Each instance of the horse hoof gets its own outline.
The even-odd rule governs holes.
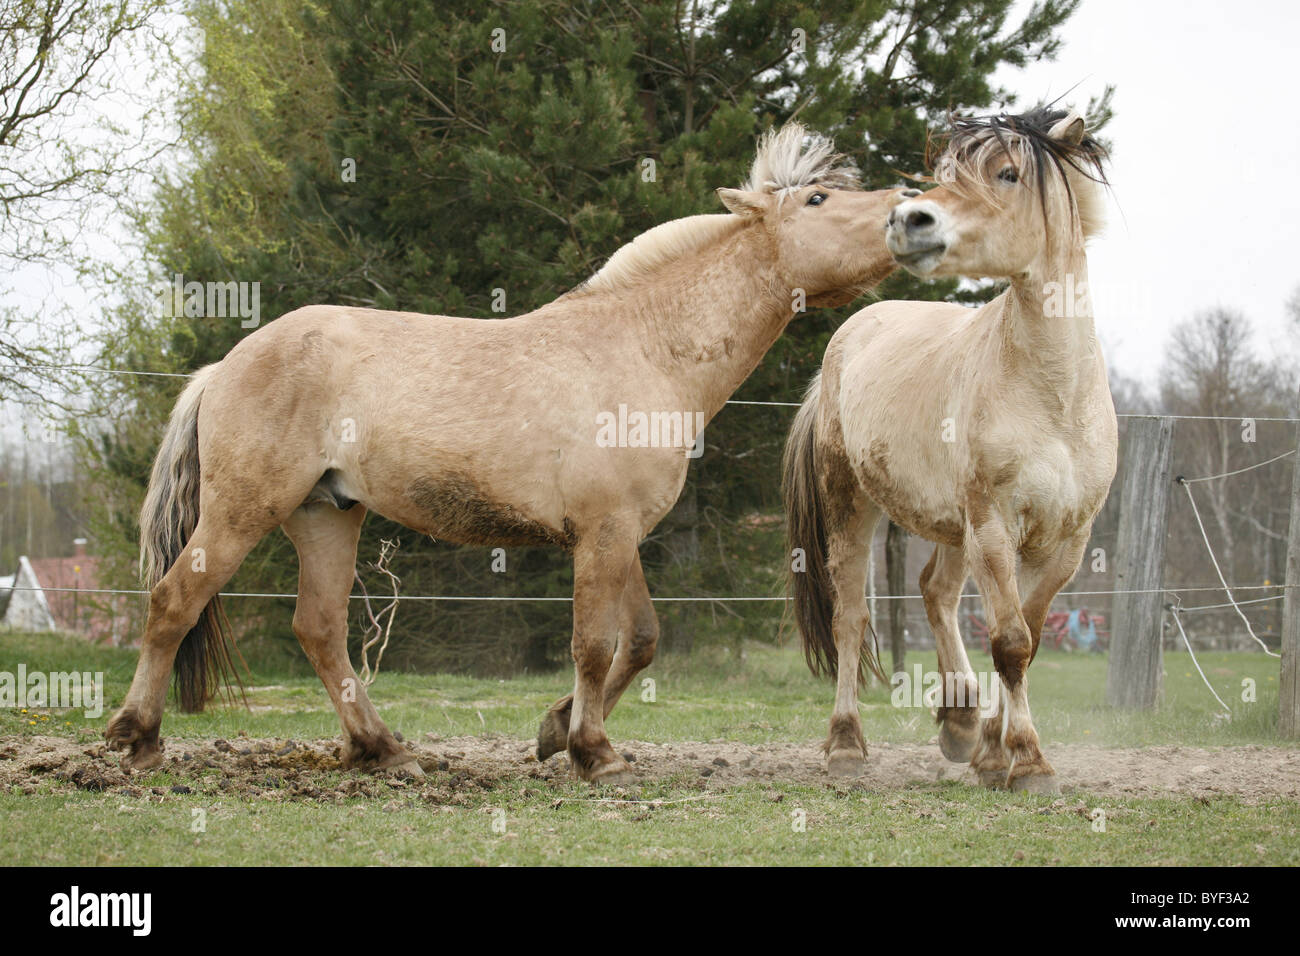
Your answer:
[[[974,720],[964,721],[951,712],[942,722],[939,735],[939,744],[942,754],[947,760],[957,763],[968,763],[974,753],[979,740],[980,726],[978,715],[974,715]]]
[[[424,771],[416,759],[411,759],[403,763],[386,768],[387,773],[399,776],[407,776],[415,778],[421,778],[425,776]]]
[[[842,749],[831,752],[827,759],[827,771],[830,776],[837,777],[854,777],[862,775],[865,771],[866,765],[865,757],[860,751]]]
[[[537,757],[539,761],[544,761],[554,754],[567,750],[568,744],[568,732],[570,711],[566,708],[562,711],[550,710],[544,717],[539,728],[537,742]]]
[[[980,785],[986,788],[998,790],[1007,788],[1007,771],[1005,767],[1000,769],[982,770],[976,770]]]
[[[1011,790],[1015,792],[1024,792],[1045,795],[1059,795],[1060,791],[1059,782],[1054,774],[1030,774],[1014,778],[1011,782]]]
[[[137,746],[121,757],[120,766],[124,771],[133,772],[146,772],[161,766],[164,760],[161,748]]]
[[[623,786],[631,784],[635,781],[636,776],[631,766],[625,761],[621,759],[593,771],[588,779],[589,784],[598,785]]]

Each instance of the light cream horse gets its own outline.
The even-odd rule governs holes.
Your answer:
[[[747,185],[717,192],[730,214],[696,216],[660,225],[623,247],[585,284],[534,312],[499,322],[320,305],[299,309],[247,336],[219,363],[201,370],[179,399],[159,451],[142,515],[142,560],[152,595],[135,680],[105,736],[128,768],[147,769],[163,761],[159,734],[169,672],[175,664],[182,706],[200,709],[229,664],[216,596],[254,545],[279,526],[291,537],[301,561],[294,631],[333,701],[344,732],[343,763],[351,767],[420,769],[381,720],[355,675],[346,650],[347,614],[361,520],[369,509],[440,540],[498,546],[555,545],[573,553],[575,691],[552,706],[539,732],[539,756],[567,748],[575,771],[590,782],[628,779],[632,768],[608,743],[604,720],[635,675],[652,660],[659,629],[638,556],[638,543],[673,506],[684,483],[696,424],[712,419],[780,335],[800,304],[841,304],[879,282],[896,267],[883,242],[887,213],[912,190],[861,191],[856,171],[826,140],[792,124],[761,142]],[[624,415],[631,427],[607,428],[615,415]]]
[[[868,620],[864,592],[868,548],[881,514],[938,545],[920,580],[943,679],[940,746],[949,760],[970,761],[984,784],[1052,792],[1055,772],[1041,752],[1028,707],[1026,674],[1052,601],[1079,566],[1094,518],[1106,497],[1116,467],[1116,421],[1087,292],[1086,238],[1100,227],[1103,152],[1077,114],[1040,108],[1023,115],[957,121],[934,171],[938,186],[891,212],[886,242],[900,263],[918,276],[998,277],[1009,280],[1009,289],[980,309],[930,302],[884,302],[862,310],[836,332],[793,426],[783,467],[792,546],[806,550],[808,570],[792,576],[796,615],[813,670],[837,671],[837,693],[826,750],[831,773],[858,773],[866,755],[857,706],[860,655],[879,674],[874,656],[862,647]],[[1001,700],[982,702],[994,715],[979,723],[978,685],[959,634],[957,609],[967,574],[973,574],[985,603]]]

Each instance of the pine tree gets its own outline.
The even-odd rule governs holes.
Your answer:
[[[585,279],[619,246],[664,220],[720,209],[713,190],[744,180],[758,133],[793,117],[830,135],[858,161],[869,189],[894,185],[923,170],[928,133],[954,108],[988,108],[1009,98],[991,80],[996,68],[1052,56],[1078,0],[1044,0],[1013,24],[1013,0],[926,0],[579,3],[538,0],[489,5],[454,0],[317,0],[304,8],[285,0],[198,3],[189,14],[208,38],[195,83],[186,93],[191,161],[160,192],[147,228],[160,275],[260,282],[266,318],[315,301],[496,319],[538,307]],[[789,410],[732,407],[709,428],[706,456],[694,466],[681,506],[643,551],[653,589],[660,593],[773,593],[783,568],[778,527],[759,521],[738,532],[743,514],[776,512],[779,457]],[[494,670],[541,667],[562,658],[568,639],[568,610],[561,604],[468,606],[405,604],[387,660]],[[512,553],[508,575],[490,575],[486,551],[434,545],[373,515],[362,537],[361,562],[376,555],[380,538],[402,539],[396,566],[407,593],[567,594],[568,558],[546,550]],[[246,331],[233,321],[161,320],[128,310],[118,316],[109,352],[120,360],[190,369],[220,358]],[[742,389],[743,398],[795,402],[818,363],[830,333],[857,306],[800,317]],[[101,455],[122,477],[122,491],[111,507],[124,547],[132,532],[124,500],[139,494],[173,387],[153,381],[125,384],[142,420],[106,437]],[[293,590],[295,563],[286,542],[274,535],[237,579],[251,590]],[[894,276],[879,292],[890,298],[954,298],[957,284]],[[752,609],[732,632],[774,637],[770,609]],[[288,608],[239,608],[286,636]],[[694,633],[675,608],[677,633]]]

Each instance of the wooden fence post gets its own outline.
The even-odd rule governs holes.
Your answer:
[[[905,640],[906,602],[899,597],[906,593],[906,560],[908,532],[890,520],[887,527],[886,548],[886,570],[887,586],[891,599],[889,603],[889,617],[892,673],[903,673],[905,666]]]
[[[1114,560],[1116,591],[1149,593],[1116,593],[1112,603],[1106,701],[1112,706],[1133,709],[1154,709],[1159,703],[1162,687],[1162,661],[1163,569],[1165,561],[1168,507],[1174,481],[1170,471],[1173,423],[1171,418],[1143,417],[1130,419],[1127,429],[1119,525]]]
[[[1292,459],[1294,467],[1290,509],[1289,531],[1285,577],[1286,588],[1283,604],[1283,617],[1281,635],[1281,664],[1278,732],[1282,738],[1300,738],[1300,452]],[[1297,440],[1300,444],[1300,426],[1297,427]]]

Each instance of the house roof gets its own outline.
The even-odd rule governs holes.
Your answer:
[[[85,555],[61,558],[30,558],[30,564],[43,592],[51,613],[60,629],[77,632],[91,612],[91,602],[100,596],[93,594],[78,594],[77,591],[94,590],[100,587],[98,574],[99,558]]]

